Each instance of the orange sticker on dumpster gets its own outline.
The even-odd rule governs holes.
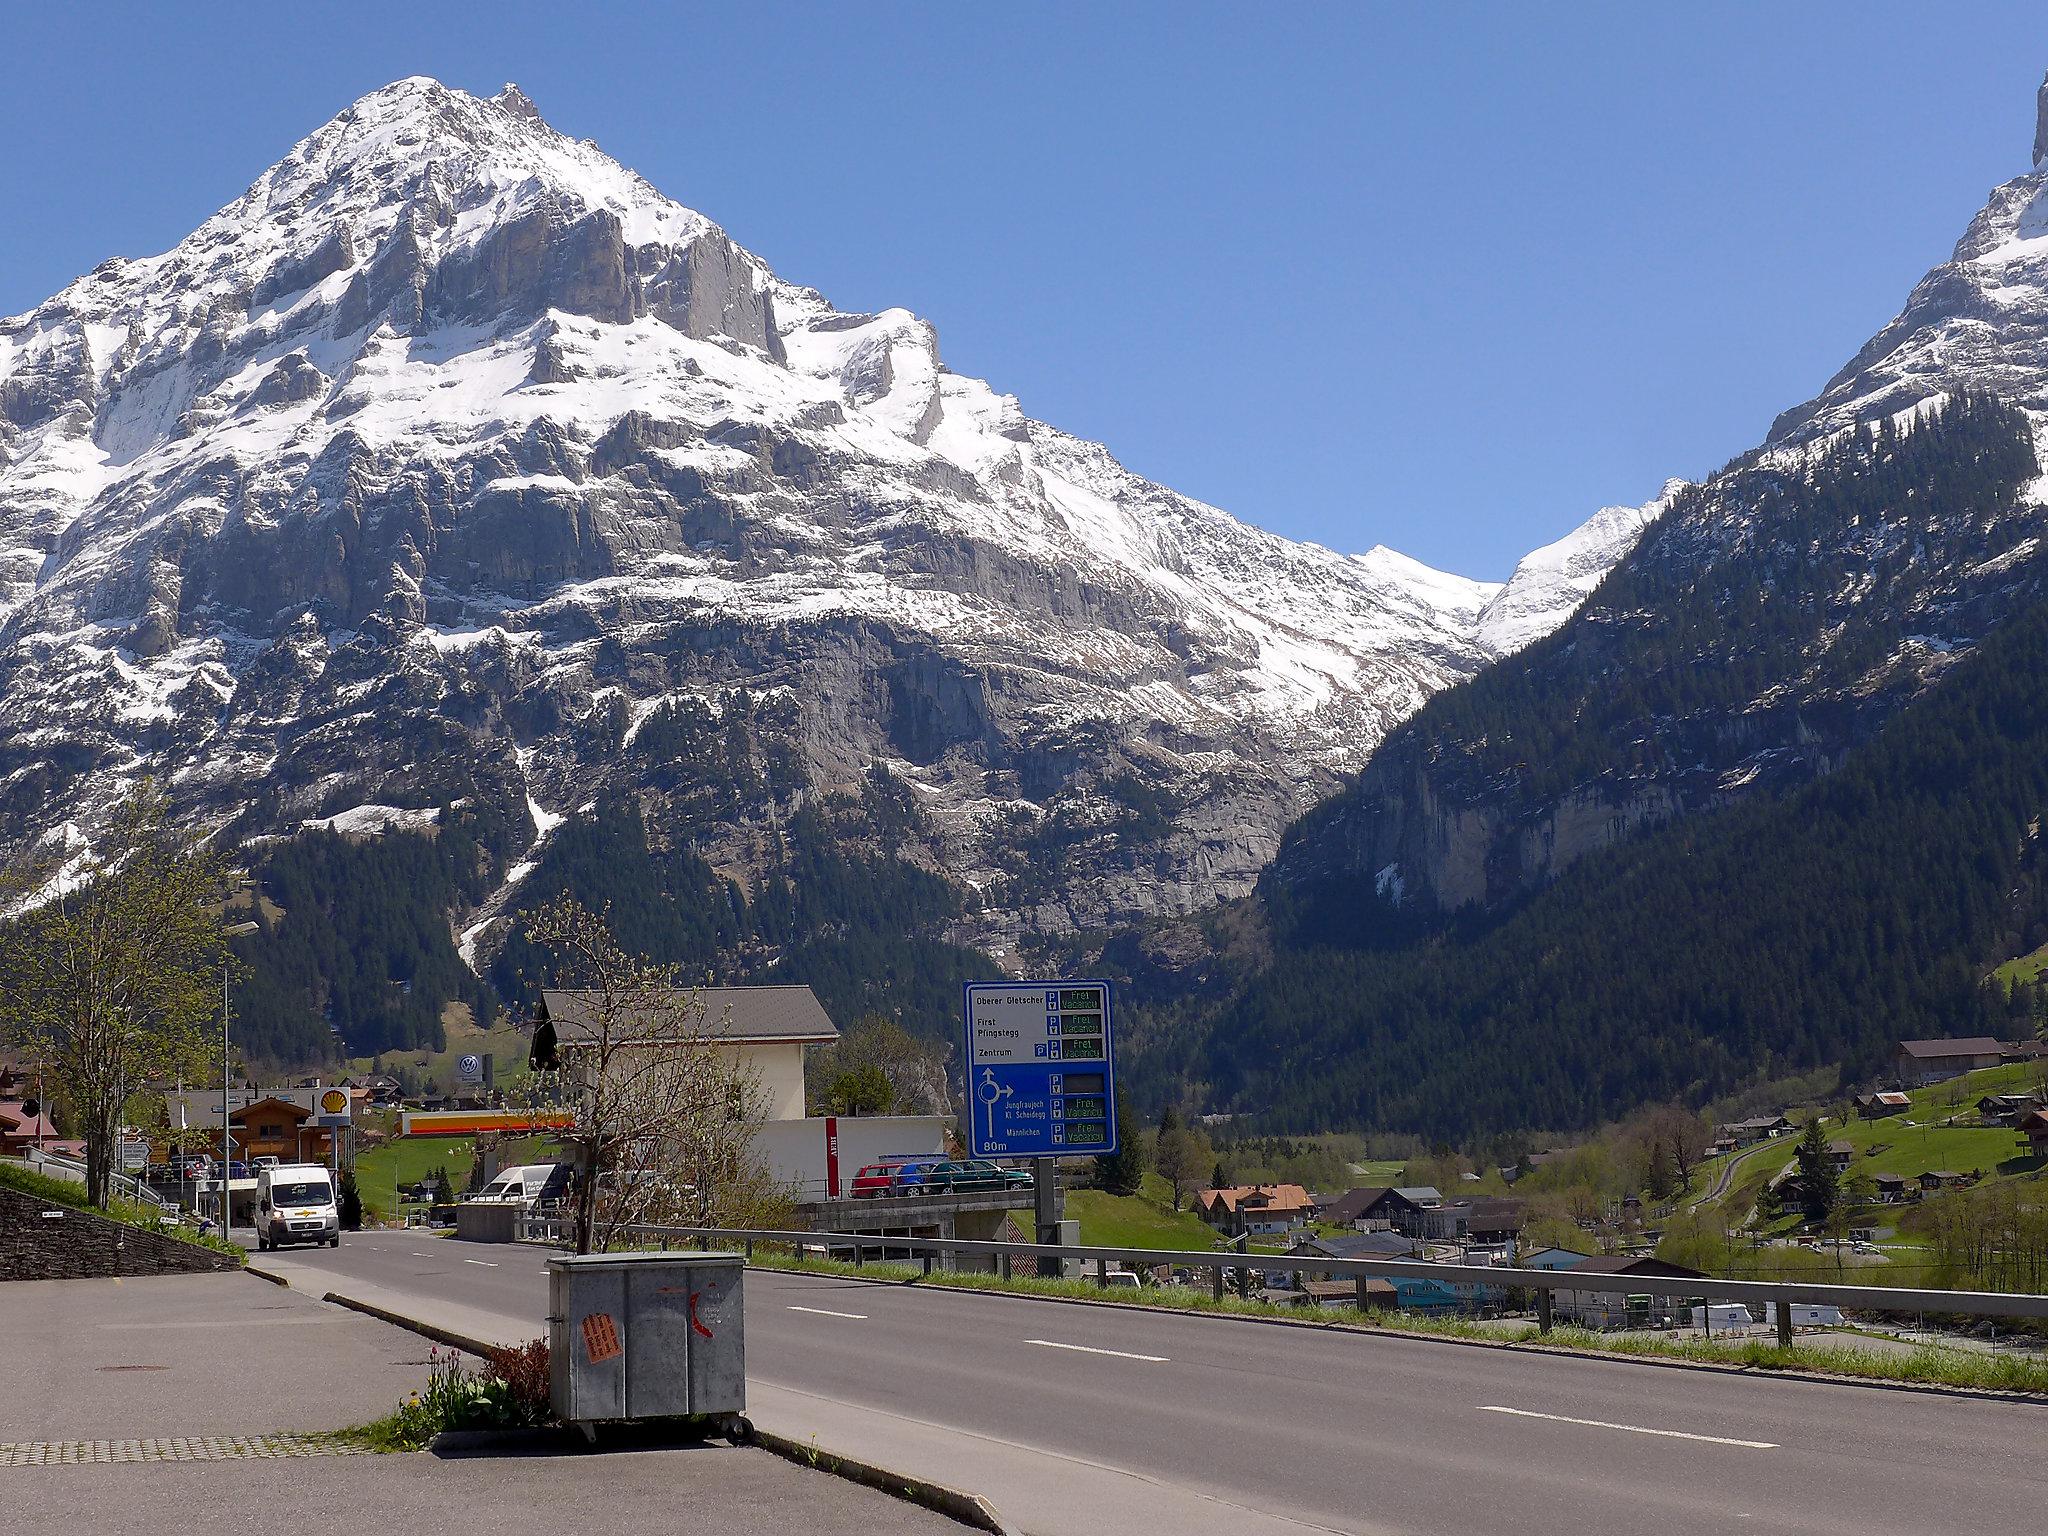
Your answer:
[[[607,1361],[620,1355],[622,1351],[614,1321],[610,1314],[594,1313],[586,1316],[582,1322],[582,1333],[588,1361],[593,1364]]]

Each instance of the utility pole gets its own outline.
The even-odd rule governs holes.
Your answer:
[[[219,1190],[222,1237],[232,1238],[231,1177],[232,1151],[230,1097],[231,1058],[229,1036],[230,1002],[230,986],[233,958],[231,950],[223,959],[222,1015],[223,1072],[222,1081],[222,1153]],[[251,920],[226,926],[222,931],[226,938],[257,931],[259,925]]]

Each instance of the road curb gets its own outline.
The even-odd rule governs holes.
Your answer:
[[[1132,1312],[1158,1317],[1184,1317],[1461,1346],[1514,1353],[1731,1375],[1757,1380],[1855,1387],[2009,1403],[2048,1404],[2048,1394],[1873,1378],[1802,1368],[1771,1368],[1727,1362],[1704,1361],[1496,1339],[1469,1338],[1339,1321],[1180,1309],[1125,1302],[940,1284],[920,1287],[919,1276],[904,1279],[832,1274],[749,1264],[764,1273],[802,1275],[874,1285],[920,1288],[930,1294],[977,1295]]]
[[[281,1288],[291,1289],[290,1282],[286,1277],[275,1272],[259,1268],[253,1265],[245,1265],[244,1272]]]
[[[321,1300],[372,1317],[481,1359],[486,1359],[504,1347],[447,1329],[335,1291],[328,1291]]]
[[[751,1442],[769,1452],[810,1469],[825,1472],[918,1505],[973,1528],[1003,1536],[1022,1536],[985,1498],[924,1479],[905,1475],[755,1426]]]
[[[824,1472],[912,1503],[994,1536],[1021,1536],[984,1497],[891,1470],[756,1426],[749,1437],[751,1443],[770,1453],[813,1470]],[[488,1359],[500,1346],[331,1290],[321,1300],[386,1322],[468,1354]],[[476,1453],[490,1440],[510,1450],[517,1444],[533,1445],[535,1435],[553,1432],[513,1431],[441,1432],[429,1448],[455,1454]],[[479,1438],[457,1440],[450,1436],[473,1434]],[[285,1285],[283,1278],[264,1275]]]

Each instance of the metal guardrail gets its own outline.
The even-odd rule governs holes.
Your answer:
[[[1551,1331],[1556,1293],[1611,1295],[1643,1294],[1688,1300],[1774,1303],[1779,1344],[1791,1346],[1794,1306],[1802,1305],[1908,1314],[1944,1314],[1983,1317],[2048,1318],[2048,1295],[1869,1286],[1799,1281],[1763,1281],[1526,1269],[1410,1260],[1324,1258],[1311,1255],[1149,1249],[713,1227],[638,1226],[626,1230],[636,1240],[737,1243],[751,1257],[755,1244],[852,1250],[858,1264],[868,1251],[918,1254],[929,1272],[934,1261],[973,1256],[994,1259],[998,1272],[1008,1279],[1016,1258],[1046,1258],[1094,1265],[1097,1282],[1106,1285],[1109,1268],[1126,1264],[1210,1269],[1213,1296],[1223,1298],[1225,1269],[1274,1271],[1353,1279],[1359,1310],[1367,1309],[1366,1283],[1373,1279],[1425,1279],[1451,1285],[1533,1295],[1539,1331]],[[521,1224],[521,1237],[533,1241],[565,1241],[570,1224],[561,1218],[532,1217]]]
[[[84,1183],[87,1179],[87,1170],[82,1162],[65,1156],[32,1149],[32,1155],[17,1160],[33,1171],[44,1172],[54,1170],[56,1176],[71,1182]],[[151,1205],[168,1212],[175,1208],[160,1196],[144,1181],[118,1171],[109,1173],[109,1187],[113,1192],[138,1204]]]

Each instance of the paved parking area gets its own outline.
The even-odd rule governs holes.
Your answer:
[[[34,1511],[37,1530],[80,1532],[197,1530],[270,1536],[281,1530],[348,1531],[353,1536],[561,1536],[562,1532],[704,1533],[709,1536],[959,1536],[965,1527],[891,1497],[758,1451],[711,1445],[690,1449],[532,1457],[442,1459],[430,1454],[349,1456],[275,1462],[10,1468],[4,1475],[11,1507]]]
[[[195,1527],[270,1535],[284,1522],[369,1536],[546,1536],[583,1529],[763,1536],[960,1532],[962,1526],[896,1499],[755,1450],[713,1444],[677,1449],[444,1457],[431,1454],[333,1455],[328,1445],[301,1445],[292,1434],[355,1425],[382,1416],[428,1378],[430,1344],[411,1333],[241,1273],[108,1280],[20,1282],[0,1286],[0,1329],[13,1381],[33,1387],[0,1395],[0,1442],[16,1452],[4,1459],[8,1508],[34,1510],[41,1530],[94,1532]]]
[[[36,1389],[0,1394],[0,1441],[121,1440],[143,1437],[248,1435],[341,1428],[383,1416],[428,1379],[429,1343],[409,1333],[240,1273],[14,1283],[0,1292],[11,1378]]]

